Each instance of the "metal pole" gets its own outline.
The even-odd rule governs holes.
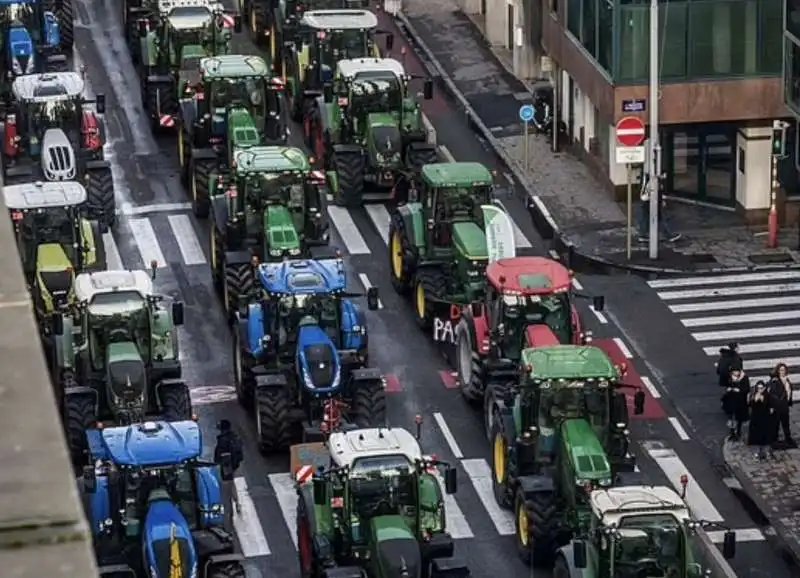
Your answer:
[[[650,188],[649,211],[649,259],[658,259],[659,231],[658,222],[659,200],[658,196],[659,188],[659,180],[661,176],[661,167],[659,133],[659,44],[658,34],[659,6],[658,0],[651,0],[650,19],[650,117],[649,137],[651,153],[650,160],[650,174],[648,184]]]
[[[631,165],[626,163],[627,181],[627,233],[626,248],[627,260],[630,261],[632,257],[632,184]]]
[[[529,166],[529,122],[524,122],[524,166],[527,173]]]
[[[559,124],[558,120],[559,108],[559,78],[558,67],[554,64],[553,70],[551,73],[551,82],[553,85],[553,99],[552,124],[553,122],[552,131],[552,152],[558,152],[558,132]]]

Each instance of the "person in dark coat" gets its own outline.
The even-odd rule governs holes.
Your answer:
[[[738,343],[732,342],[719,350],[719,358],[716,363],[716,367],[718,378],[718,385],[723,388],[727,388],[730,382],[730,376],[733,369],[743,369],[743,361],[738,352]]]
[[[748,397],[750,393],[750,383],[749,378],[743,369],[736,368],[731,371],[730,387],[726,389],[728,390],[730,411],[729,415],[729,438],[738,442],[741,438],[743,424],[748,421],[749,417]]]
[[[782,430],[784,440],[781,443],[781,447],[788,448],[796,448],[797,446],[791,435],[790,422],[790,409],[793,403],[792,398],[792,386],[788,376],[788,368],[785,363],[780,363],[776,366],[768,387],[773,402],[774,414],[774,421],[773,425],[774,431],[774,443],[778,445],[779,430]]]
[[[243,446],[240,438],[233,430],[231,422],[223,418],[218,424],[218,432],[214,455],[214,462],[219,465],[225,506],[226,527],[232,531],[233,518],[231,508],[227,505],[232,504],[238,514],[241,508],[234,482],[234,475],[243,460]]]
[[[747,441],[748,445],[757,447],[756,459],[764,459],[767,457],[767,447],[772,455],[771,445],[773,441],[772,412],[770,396],[764,381],[759,380],[755,385],[752,392],[748,396],[750,419],[748,429],[748,437]]]

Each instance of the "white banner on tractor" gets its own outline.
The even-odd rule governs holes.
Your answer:
[[[516,257],[516,251],[514,229],[512,222],[507,213],[503,211],[500,207],[493,205],[481,205],[484,217],[488,255],[488,262],[490,263],[504,259]]]

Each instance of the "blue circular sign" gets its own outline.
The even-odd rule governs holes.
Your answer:
[[[530,104],[525,104],[520,107],[519,112],[519,116],[522,122],[529,122],[533,119],[534,115],[534,107]]]

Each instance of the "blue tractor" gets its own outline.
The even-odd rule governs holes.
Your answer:
[[[233,346],[235,385],[239,401],[247,408],[255,411],[259,446],[262,452],[269,453],[286,449],[300,429],[304,441],[317,441],[326,435],[324,415],[332,402],[344,402],[343,423],[364,427],[381,426],[385,421],[385,380],[377,369],[368,367],[368,338],[365,312],[350,299],[361,295],[346,293],[346,280],[343,260],[338,258],[319,260],[292,260],[258,265],[258,277],[263,291],[259,299],[245,305],[233,314]],[[367,293],[368,309],[375,310],[378,306],[378,290],[372,286]]]
[[[194,421],[169,422],[158,421],[126,426],[88,430],[87,437],[93,465],[84,468],[79,488],[92,529],[100,576],[111,578],[245,578],[244,557],[234,552],[234,536],[224,529],[224,507],[219,466],[201,461],[202,443],[200,428]]]

